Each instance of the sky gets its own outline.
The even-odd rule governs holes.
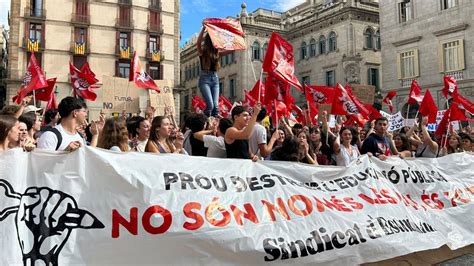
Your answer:
[[[4,26],[8,28],[8,12],[10,8],[10,1],[12,0],[0,0],[0,25],[6,25]]]
[[[181,0],[181,37],[180,48],[191,38],[193,34],[198,34],[201,28],[203,19],[208,18],[224,18],[228,16],[235,16],[240,13],[242,2],[245,2],[247,6],[247,12],[250,13],[259,8],[263,8],[278,11],[285,11],[305,1],[306,0],[250,0],[246,1],[238,0]]]

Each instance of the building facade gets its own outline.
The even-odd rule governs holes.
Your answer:
[[[0,108],[3,108],[6,98],[6,81],[7,76],[8,54],[8,32],[3,25],[0,25]]]
[[[179,25],[180,1],[142,0],[74,0],[70,1],[52,0],[11,0],[9,59],[7,93],[7,99],[11,102],[11,97],[17,93],[28,64],[30,54],[34,52],[47,78],[57,77],[56,89],[58,100],[71,94],[71,88],[69,84],[69,61],[79,69],[87,62],[100,80],[104,77],[128,78],[131,60],[134,51],[136,51],[142,63],[142,67],[155,79],[167,79],[173,81],[173,86],[179,84]],[[88,102],[91,117],[95,117],[102,107],[101,90],[111,89],[103,87],[97,91],[98,99],[94,102]],[[140,95],[146,97],[147,92],[140,89]]]
[[[238,18],[246,35],[247,50],[235,52],[223,58],[221,62],[222,68],[219,72],[222,93],[231,100],[243,100],[243,89],[250,90],[259,77],[262,70],[262,65],[271,33],[275,32],[281,35],[293,45],[295,60],[295,72],[300,81],[315,85],[333,85],[337,82],[344,84],[366,84],[373,85],[380,90],[381,82],[381,45],[379,23],[378,1],[365,1],[309,0],[283,13],[264,9],[258,9],[251,13],[247,13],[246,7],[243,3]],[[181,84],[186,90],[182,98],[182,112],[189,110],[192,97],[200,94],[198,86],[199,71],[200,67],[196,49],[196,38],[192,38],[181,50]],[[304,95],[292,87],[292,94],[299,105],[305,102]]]
[[[405,104],[411,83],[414,78],[424,91],[428,88],[436,101],[439,109],[446,109],[446,101],[440,92],[443,87],[443,75],[451,75],[457,79],[460,93],[471,100],[474,93],[474,56],[472,52],[474,48],[474,35],[473,22],[474,2],[465,0],[399,0],[395,1],[381,1],[380,6],[382,50],[382,60],[384,68],[383,77],[383,87],[384,91],[396,90],[398,94],[394,103],[404,114],[407,108]],[[410,115],[414,116],[418,108],[410,105]]]

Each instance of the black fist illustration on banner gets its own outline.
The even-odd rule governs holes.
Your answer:
[[[8,198],[18,200],[18,205],[12,206],[0,211],[0,221],[4,220],[9,214],[15,214],[15,221],[20,247],[22,252],[24,265],[58,265],[59,254],[66,243],[73,229],[79,228],[84,229],[97,229],[106,227],[97,218],[88,211],[78,208],[77,203],[74,198],[63,192],[44,187],[31,187],[26,189],[25,193],[21,194],[15,192],[9,183],[5,180],[0,179],[0,187],[5,188],[5,194]]]

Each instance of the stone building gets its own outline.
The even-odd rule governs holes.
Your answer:
[[[429,89],[437,102],[439,109],[444,109],[446,101],[440,91],[443,86],[443,75],[451,75],[457,79],[460,93],[471,99],[474,94],[474,56],[472,52],[474,48],[474,33],[473,24],[474,2],[465,0],[399,0],[395,1],[381,1],[380,8],[382,49],[383,75],[383,91],[397,90],[398,94],[394,103],[399,108],[403,107],[402,114],[407,109],[405,104],[412,79],[416,79],[422,90]],[[410,109],[411,116],[414,116],[418,107],[413,105]]]
[[[17,93],[28,63],[30,53],[34,52],[47,77],[57,77],[57,95],[59,99],[71,94],[71,88],[69,84],[69,61],[79,68],[86,62],[88,62],[100,81],[104,77],[127,78],[134,50],[139,55],[142,65],[154,79],[168,79],[174,82],[173,86],[179,85],[179,27],[180,1],[142,0],[74,0],[70,1],[54,0],[11,0],[10,23],[9,62],[8,73],[7,98],[11,102],[11,97]],[[101,94],[100,90],[106,90],[111,88],[102,88],[98,91],[98,100],[88,103],[91,117],[95,117],[102,107]],[[146,90],[139,90],[140,95],[146,97]]]
[[[252,88],[256,80],[260,77],[262,63],[264,58],[270,36],[273,31],[281,35],[293,45],[295,58],[295,72],[300,81],[316,85],[333,85],[337,82],[345,84],[364,84],[375,85],[379,90],[381,83],[381,45],[379,25],[378,1],[347,1],[309,0],[283,13],[260,8],[251,13],[247,13],[246,5],[242,4],[240,13],[238,17],[245,33],[248,50],[236,52],[223,58],[221,62],[222,68],[218,73],[223,94],[231,100],[243,100],[243,90]],[[199,68],[199,61],[196,51],[196,40],[194,36],[181,50],[181,85],[188,90],[182,98],[182,111],[189,110],[192,96],[200,93],[198,88]],[[292,92],[298,104],[302,104],[305,96],[293,88]]]
[[[8,32],[3,25],[0,25],[0,108],[3,108],[5,102],[6,96],[6,87],[7,69],[8,59],[7,61],[8,49],[7,51],[8,45]]]

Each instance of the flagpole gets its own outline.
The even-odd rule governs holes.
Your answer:
[[[408,107],[407,105],[407,112],[406,119],[409,119],[409,115],[410,105],[411,104],[407,103]]]
[[[36,94],[34,89],[33,92],[33,104],[36,108]]]
[[[127,86],[126,96],[125,103],[125,107],[126,113],[128,109],[128,105],[129,89],[130,81],[128,81]]]
[[[247,52],[250,64],[251,65],[254,78],[255,82],[257,81],[257,77],[256,74],[252,61],[251,57],[250,50],[247,50]],[[263,68],[262,66],[262,70],[263,72]]]
[[[256,102],[260,102],[261,98],[260,100],[261,88],[261,82],[263,74],[263,67],[260,74],[259,82],[260,81],[258,89],[258,101]]]
[[[449,109],[448,119],[448,123],[447,130],[445,136],[444,143],[442,147],[446,147],[448,138],[448,136],[451,124],[450,118],[451,114],[451,112],[449,104],[449,100],[447,99],[446,105],[447,103],[447,109],[448,107],[447,112]]]
[[[276,121],[276,129],[280,128],[279,127],[279,121],[277,109],[277,103],[275,98],[274,100],[274,106]]]

